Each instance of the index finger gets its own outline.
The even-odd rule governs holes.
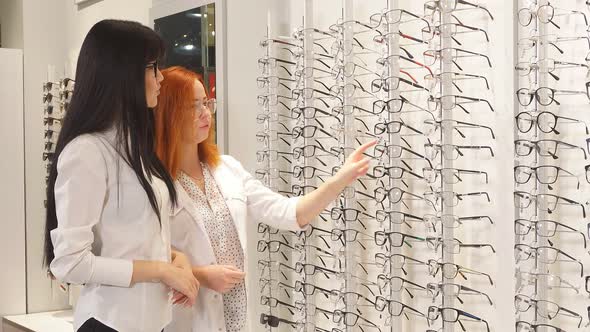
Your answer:
[[[233,278],[243,278],[245,276],[245,272],[239,271],[228,271],[228,276],[232,277]]]
[[[356,149],[353,151],[351,155],[357,155],[362,154],[369,148],[377,144],[378,141],[377,140],[373,140],[371,141],[366,143],[360,146]]]

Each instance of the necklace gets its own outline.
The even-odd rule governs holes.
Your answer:
[[[204,178],[203,176],[197,177],[195,177],[191,175],[186,174],[190,177],[190,178],[199,183],[203,183],[204,182]]]
[[[186,174],[193,180],[201,187],[204,186],[204,171],[201,167],[201,176],[197,177],[194,176],[187,173],[184,174]]]
[[[199,189],[205,195],[206,199],[206,201],[210,209],[211,209],[211,202],[210,204],[209,199],[207,196],[206,187],[204,177],[204,171],[202,168],[202,175],[199,177],[195,177],[187,173],[186,173],[190,179],[191,178]]]

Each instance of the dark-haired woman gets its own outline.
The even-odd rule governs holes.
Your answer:
[[[168,212],[176,201],[176,193],[172,179],[156,156],[154,148],[154,116],[152,108],[156,106],[162,76],[156,63],[164,51],[163,42],[154,31],[136,22],[105,20],[94,25],[86,36],[79,55],[75,80],[76,86],[59,135],[48,182],[45,251],[45,261],[56,278],[65,282],[84,285],[74,312],[74,327],[76,331],[99,331],[144,332],[161,331],[171,320],[171,290],[186,297],[186,306],[194,303],[199,287],[185,255],[171,250]]]

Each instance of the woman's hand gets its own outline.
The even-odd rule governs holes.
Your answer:
[[[192,267],[190,261],[187,256],[183,253],[175,250],[173,250],[173,254],[172,265],[183,269],[187,273],[192,274]],[[179,304],[186,307],[190,307],[192,305],[188,297],[182,293],[176,290],[173,290],[173,304]],[[197,291],[200,285],[198,282]]]
[[[335,181],[343,187],[346,187],[359,177],[364,176],[367,172],[369,168],[370,158],[363,156],[363,155],[368,148],[373,146],[378,142],[375,140],[370,142],[369,142],[362,145],[352,152],[346,160],[340,169],[335,175]]]
[[[200,285],[199,281],[194,276],[190,270],[170,264],[167,264],[163,266],[161,281],[173,290],[177,292],[174,293],[174,301],[179,301],[179,293],[187,298],[182,303],[188,306],[194,305]]]
[[[186,269],[190,271],[192,271],[192,267],[190,261],[187,256],[183,253],[178,251],[173,251],[173,255],[172,264],[175,266]]]
[[[197,267],[195,273],[204,286],[217,292],[222,293],[226,293],[228,292],[243,281],[245,277],[245,273],[233,266],[227,265],[210,265],[206,266]]]
[[[180,305],[186,308],[190,308],[191,306],[188,297],[181,293],[175,290],[173,290],[173,298],[172,300],[174,305]]]
[[[296,211],[297,222],[300,227],[304,227],[326,209],[338,196],[345,188],[358,178],[366,174],[370,166],[370,159],[363,156],[364,152],[370,147],[375,145],[377,142],[376,140],[364,144],[351,153],[337,173],[322,184],[315,190],[301,197],[297,202]]]

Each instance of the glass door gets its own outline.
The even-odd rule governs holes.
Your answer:
[[[222,49],[218,45],[221,40],[217,27],[220,23],[218,12],[221,6],[217,1],[206,1],[188,2],[180,0],[152,8],[153,29],[164,39],[166,50],[166,56],[161,67],[182,66],[196,73],[204,85],[209,98],[217,99],[218,111],[215,115],[215,124],[216,140],[221,152],[225,151],[225,113],[223,107],[224,103],[223,96],[223,86],[219,84],[218,77],[223,77],[223,71],[218,64]]]

